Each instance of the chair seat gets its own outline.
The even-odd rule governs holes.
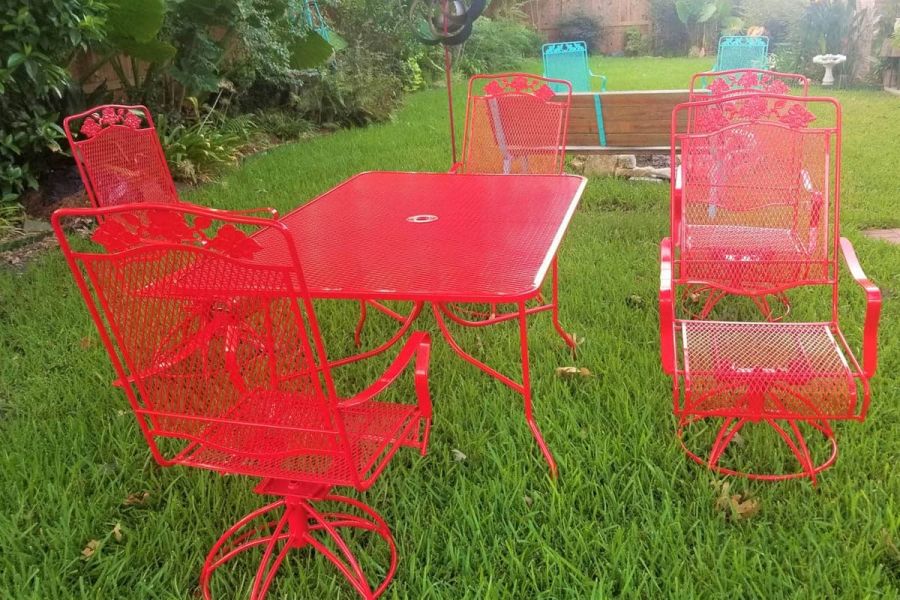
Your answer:
[[[682,414],[760,418],[852,418],[856,415],[857,395],[856,378],[861,376],[850,367],[856,360],[848,360],[848,350],[840,344],[828,323],[755,323],[700,321],[684,321],[680,323],[682,335],[682,359],[685,394]]]
[[[322,401],[312,396],[274,392],[265,392],[246,395],[221,422],[211,423],[198,436],[198,444],[190,448],[176,462],[192,466],[253,476],[342,485],[354,485],[355,473],[363,477],[378,461],[389,447],[409,441],[418,433],[418,420],[421,416],[417,405],[387,403],[370,401],[339,408],[351,448],[352,460],[348,462],[340,446],[340,437],[329,424],[322,421],[323,407],[313,405]]]
[[[791,282],[822,279],[826,272],[825,260],[815,258],[814,249],[810,250],[792,229],[782,228],[730,225],[695,225],[686,227],[681,261],[683,279],[713,281],[740,288],[763,288],[776,286],[781,282]]]

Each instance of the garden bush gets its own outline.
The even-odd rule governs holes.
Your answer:
[[[358,46],[350,46],[336,56],[332,65],[309,74],[299,92],[293,96],[293,106],[300,116],[314,123],[330,128],[361,126],[388,120],[401,101],[403,89],[401,79],[390,69],[394,61],[390,56]]]
[[[625,43],[624,52],[626,56],[643,56],[649,54],[650,46],[650,41],[648,37],[642,34],[640,30],[635,27],[629,27],[625,33]]]
[[[559,21],[556,25],[558,32],[556,41],[585,41],[589,52],[593,51],[595,47],[599,47],[601,36],[601,29],[602,23],[594,17],[590,16],[583,12],[577,11],[568,14]]]
[[[525,58],[540,55],[541,40],[537,33],[520,23],[503,19],[494,20],[484,17],[475,22],[472,35],[462,48],[456,67],[458,71],[468,76],[478,73],[492,73],[515,70]]]
[[[48,152],[61,152],[59,140],[64,137],[59,114],[69,78],[66,68],[75,51],[102,37],[105,6],[92,0],[32,0],[26,3],[13,3],[0,10],[0,29],[3,33],[0,43],[0,205],[13,203],[25,189],[37,187],[38,165]]]

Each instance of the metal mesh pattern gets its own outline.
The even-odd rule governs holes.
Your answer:
[[[681,323],[685,390],[684,405],[681,412],[687,414],[763,418],[847,418],[854,417],[857,397],[855,381],[844,355],[827,323],[739,323],[696,321],[686,321]]]
[[[516,74],[508,75],[472,78],[470,84],[461,172],[468,173],[538,174],[561,173],[564,165],[565,141],[572,92],[564,93],[559,101],[544,78]],[[560,82],[561,87],[567,88],[566,82]]]
[[[722,36],[719,41],[716,63],[712,71],[721,71],[750,68],[763,69],[767,67],[768,59],[768,37],[762,36]]]
[[[71,149],[89,197],[95,206],[100,207],[142,202],[163,203],[178,202],[178,197],[149,111],[143,106],[105,106],[65,118],[64,125]]]
[[[434,301],[486,301],[532,297],[538,290],[585,184],[582,177],[538,175],[521,176],[375,172],[358,175],[281,219],[294,235],[309,287],[313,296],[357,298],[395,298]],[[267,232],[258,238],[264,249],[257,257],[265,261],[284,261],[266,241],[271,234]]]
[[[75,252],[63,245],[77,279],[85,275],[85,298],[99,313],[98,327],[112,339],[109,351],[114,363],[121,366],[120,377],[155,454],[169,461],[234,473],[356,486],[391,443],[407,440],[420,421],[417,407],[365,401],[348,408],[337,403],[328,368],[321,365],[323,348],[291,238],[277,223],[232,217],[182,204],[170,209],[130,207],[106,214],[91,238],[95,246],[90,252]],[[251,235],[262,229],[271,234],[265,242],[283,257],[282,265],[269,265],[254,260],[263,248]],[[158,445],[163,437],[184,441],[176,451]],[[259,291],[277,289],[288,293],[276,298],[263,295]],[[183,286],[185,276],[204,285]]]
[[[572,91],[577,92],[588,92],[592,91],[586,43],[581,41],[544,44],[542,52],[544,77],[562,80],[570,82]],[[550,83],[551,87],[555,92],[562,93],[566,91],[565,86],[557,83]]]
[[[797,95],[808,96],[809,79],[802,75],[789,73],[783,73],[759,69],[744,68],[724,71],[701,73],[696,74],[691,78],[690,93],[690,101],[754,92],[762,92],[772,94],[791,94],[793,90]]]
[[[739,294],[778,290],[802,283],[828,283],[834,276],[833,238],[829,228],[829,212],[836,210],[835,181],[837,128],[812,126],[817,117],[806,106],[814,102],[830,107],[828,102],[761,94],[686,105],[675,110],[695,111],[694,132],[675,136],[682,155],[682,187],[676,238],[681,240],[679,281],[705,283]]]

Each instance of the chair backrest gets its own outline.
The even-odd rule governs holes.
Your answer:
[[[357,486],[359,478],[342,421],[321,338],[292,237],[283,223],[183,204],[134,204],[102,209],[62,209],[53,214],[53,225],[65,256],[118,376],[117,383],[124,389],[154,455],[161,464],[184,464],[239,474],[290,479],[321,478],[322,484],[337,472]],[[67,220],[90,217],[99,223],[90,238],[72,247],[63,231]]]
[[[591,92],[591,86],[587,47],[585,41],[572,41],[544,44],[542,48],[543,66],[543,76],[546,78],[563,80],[571,83],[571,90],[575,92]],[[565,88],[558,83],[550,83],[550,88],[557,92],[565,92]]]
[[[723,97],[676,106],[672,120],[672,160],[674,165],[680,148],[682,176],[680,202],[673,186],[672,236],[677,242],[681,280],[704,281],[735,293],[752,293],[767,290],[781,290],[798,285],[835,283],[838,230],[841,129],[841,108],[835,99],[757,93]],[[689,129],[678,130],[686,111],[693,111],[697,118]]]
[[[571,87],[568,82],[519,73],[493,75],[477,75],[470,78],[461,166],[462,173],[512,173],[553,174],[562,173],[565,156],[565,144],[571,100]],[[550,83],[559,85],[565,91],[557,94],[550,87]]]
[[[743,68],[724,71],[697,73],[692,76],[690,87],[690,101],[703,100],[731,95],[756,92],[776,94],[807,96],[809,88],[809,79],[799,74],[774,72],[762,69]]]
[[[769,39],[765,36],[722,36],[719,41],[716,62],[713,71],[723,71],[750,68],[762,69],[768,67],[768,51]]]
[[[63,126],[74,158],[89,198],[95,207],[115,206],[120,204],[145,202],[158,203],[178,202],[179,198],[149,110],[143,106],[106,105],[64,118]]]

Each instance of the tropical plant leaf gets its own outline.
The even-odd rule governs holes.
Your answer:
[[[718,8],[715,2],[708,2],[701,8],[697,14],[696,21],[698,23],[704,23],[710,20],[714,16],[717,14]]]
[[[131,39],[140,42],[147,42],[155,38],[162,26],[165,13],[165,0],[117,0],[110,8],[107,18],[107,32],[111,37]]]
[[[308,69],[316,67],[328,60],[332,55],[334,50],[332,46],[320,35],[316,32],[310,32],[305,36],[300,38],[289,47],[290,55],[290,64],[292,68],[299,69]]]
[[[124,38],[116,38],[115,43],[125,54],[138,59],[153,63],[162,63],[172,59],[178,50],[170,43],[156,39],[141,42]]]

